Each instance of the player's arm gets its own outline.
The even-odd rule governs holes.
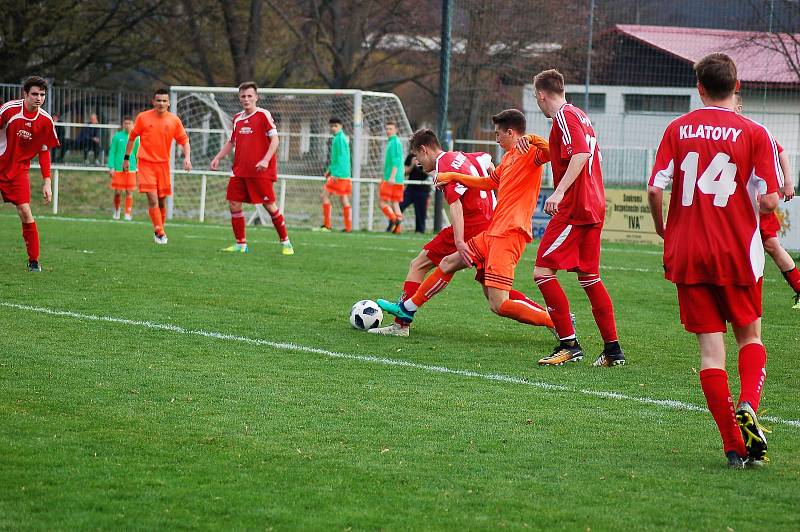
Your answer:
[[[656,233],[663,238],[665,228],[663,218],[663,189],[652,185],[648,185],[648,201],[650,212],[654,222]]]
[[[214,171],[218,169],[220,161],[224,158],[228,156],[233,149],[234,148],[234,144],[232,140],[228,140],[221,148],[219,152],[215,156],[210,163],[210,169]]]
[[[268,166],[270,161],[275,154],[277,150],[279,143],[279,138],[276,131],[273,130],[269,136],[270,142],[265,155],[262,160],[258,162],[256,166],[257,170],[261,171],[266,170]]]
[[[467,264],[472,265],[473,261],[471,253],[465,241],[463,206],[460,200],[457,199],[449,205],[450,215],[450,220],[453,231],[455,244],[458,251],[461,256]]]
[[[115,139],[116,136],[112,138],[110,145],[108,155],[108,163],[109,173],[113,176],[115,168],[115,160],[118,141],[117,143]]]
[[[40,168],[40,172],[43,179],[43,184],[42,191],[45,204],[49,204],[52,199],[51,177],[51,157],[49,149],[40,150],[38,157]]]
[[[536,163],[540,166],[550,161],[549,142],[544,138],[534,134],[528,134],[521,137],[517,142],[516,147],[523,153],[528,153],[531,147],[535,147],[539,150],[536,156]]]
[[[436,178],[436,185],[440,186],[454,181],[463,185],[469,188],[480,190],[494,190],[498,188],[499,184],[499,178],[495,178],[497,172],[493,172],[489,177],[475,176],[453,172],[439,172]]]
[[[559,212],[559,204],[567,191],[577,179],[590,157],[590,153],[575,153],[570,159],[570,161],[563,177],[554,191],[546,201],[544,206],[544,210],[547,214],[554,215]]]
[[[665,233],[665,228],[663,216],[663,192],[672,183],[674,172],[674,161],[673,150],[671,144],[671,140],[674,136],[671,124],[666,130],[663,136],[656,153],[655,164],[648,182],[648,202],[652,219],[653,219],[656,233],[663,238]]]
[[[130,132],[128,136],[128,141],[126,145],[122,169],[124,172],[128,172],[130,168],[129,160],[134,147],[135,142],[140,135],[142,128],[138,115],[134,123],[134,127]]]
[[[783,193],[784,195],[784,201],[790,201],[795,195],[794,183],[791,175],[789,157],[785,151],[781,151],[779,154],[779,160],[784,179]]]
[[[184,159],[183,166],[185,171],[189,172],[192,170],[191,155],[191,150],[189,141],[188,140],[184,144],[180,144],[183,153]]]

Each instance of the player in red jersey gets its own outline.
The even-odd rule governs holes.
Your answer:
[[[42,77],[33,76],[26,79],[23,84],[23,99],[10,101],[0,106],[0,194],[5,202],[14,204],[22,224],[22,233],[28,255],[28,270],[34,272],[42,271],[39,262],[40,248],[38,230],[30,206],[30,183],[29,172],[31,159],[38,156],[43,183],[42,194],[46,205],[52,198],[50,171],[50,149],[60,146],[53,120],[41,107],[46,99],[47,83]]]
[[[438,266],[445,257],[458,252],[470,258],[470,252],[466,242],[487,229],[492,217],[494,199],[491,192],[470,189],[456,183],[449,183],[442,189],[449,205],[451,225],[443,229],[429,242],[423,248],[419,255],[412,261],[398,301],[405,301],[416,293],[428,272]],[[409,148],[427,173],[454,172],[468,173],[477,176],[489,176],[494,169],[489,154],[482,153],[444,152],[434,132],[428,129],[421,129],[414,133],[409,142]],[[371,333],[398,336],[408,336],[410,322],[397,317],[391,326],[370,330]],[[523,302],[540,311],[545,310],[521,292],[511,289],[509,298]],[[483,271],[477,271],[476,280],[483,284]]]
[[[257,106],[258,98],[256,82],[248,81],[239,85],[239,98],[243,111],[234,116],[231,137],[210,163],[211,170],[217,170],[221,159],[226,157],[236,146],[232,171],[227,190],[227,197],[230,206],[231,222],[236,243],[222,251],[235,252],[248,252],[249,248],[246,242],[245,221],[241,203],[262,204],[269,213],[282,245],[282,254],[291,256],[294,252],[288,236],[284,217],[277,205],[273,184],[277,179],[277,159],[276,154],[279,142],[278,132],[270,112]]]
[[[761,288],[764,264],[764,253],[759,233],[758,212],[771,212],[779,205],[778,191],[783,181],[775,142],[765,127],[734,112],[735,102],[734,92],[739,86],[735,63],[725,54],[713,53],[694,64],[699,94],[705,106],[675,119],[667,128],[658,150],[648,189],[649,202],[657,233],[664,238],[664,277],[676,284],[681,320],[687,331],[697,335],[701,360],[700,382],[706,401],[722,437],[724,450],[730,467],[742,468],[749,463],[760,463],[766,456],[767,444],[756,414],[760,402],[765,376],[766,351],[761,340]],[[731,322],[739,350],[738,365],[741,389],[735,412],[728,384],[725,345],[726,322]],[[663,191],[672,182],[672,188],[666,228],[663,221]]]
[[[605,195],[600,164],[601,158],[595,132],[587,115],[581,110],[565,101],[564,78],[557,70],[545,70],[534,77],[535,96],[540,109],[553,123],[549,138],[551,161],[555,191],[545,202],[544,211],[552,216],[539,243],[534,272],[534,278],[542,293],[555,326],[560,342],[552,354],[539,360],[539,365],[556,365],[583,360],[583,351],[577,340],[567,298],[557,279],[557,270],[576,271],[579,283],[590,300],[593,315],[604,342],[604,349],[595,361],[594,366],[609,366],[624,365],[625,357],[618,340],[612,301],[599,275],[600,241],[605,214]]]
[[[789,285],[795,292],[793,309],[800,310],[800,272],[791,256],[782,246],[777,234],[780,229],[780,223],[776,212],[765,213],[761,211],[759,223],[760,234],[765,251],[770,255]],[[782,146],[776,142],[781,170],[784,177],[784,183],[781,192],[787,202],[793,199],[795,192],[790,170],[789,159]],[[736,104],[735,111],[740,115],[743,110],[743,101],[740,93],[736,93]]]

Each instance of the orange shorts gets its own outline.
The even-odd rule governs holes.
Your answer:
[[[115,190],[121,190],[132,191],[136,189],[136,172],[130,172],[114,171],[112,177],[111,184],[111,188]]]
[[[351,195],[352,189],[351,178],[340,178],[328,177],[328,178],[324,186],[325,191],[331,194],[339,196],[347,196]]]
[[[158,197],[172,196],[169,161],[161,163],[138,160],[138,184],[139,192],[143,193],[148,192],[157,192]]]
[[[404,188],[403,184],[397,184],[386,181],[382,181],[379,188],[379,196],[382,201],[395,202],[403,202]]]
[[[513,284],[515,269],[524,251],[527,241],[526,235],[522,233],[512,233],[502,237],[490,236],[483,232],[468,241],[467,244],[473,256],[473,262],[477,269],[484,271],[484,286],[492,287],[507,291],[511,290]]]

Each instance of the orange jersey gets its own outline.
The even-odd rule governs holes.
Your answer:
[[[525,155],[515,147],[504,155],[501,161],[489,178],[498,185],[497,192],[498,199],[487,235],[499,237],[515,232],[523,232],[528,243],[532,240],[531,220],[538,198],[541,185],[543,165],[549,161],[548,150],[539,146],[546,145],[544,139],[539,138]]]
[[[140,145],[137,160],[158,163],[168,162],[170,158],[171,144],[173,139],[180,145],[184,145],[190,142],[180,119],[173,113],[167,112],[162,115],[157,114],[153,109],[141,113],[137,116],[132,130],[129,135],[129,139],[140,138]]]

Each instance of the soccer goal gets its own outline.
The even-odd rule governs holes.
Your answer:
[[[382,176],[386,141],[384,125],[389,120],[397,123],[399,137],[405,144],[412,131],[399,98],[395,94],[350,90],[294,89],[259,89],[259,105],[271,112],[279,132],[278,167],[279,180],[276,186],[276,193],[289,223],[296,226],[316,227],[321,224],[320,194],[324,181],[323,174],[328,162],[330,138],[328,120],[333,117],[341,119],[350,141],[353,183],[353,227],[371,229],[381,213],[376,209],[378,181]],[[225,195],[232,159],[230,155],[217,172],[210,171],[209,163],[229,137],[233,116],[241,110],[237,88],[174,86],[171,90],[171,107],[182,120],[189,136],[192,148],[193,172],[186,174],[173,155],[174,175],[174,196],[172,207],[176,216],[187,218],[224,218],[229,215]],[[334,214],[340,207],[334,199]]]

